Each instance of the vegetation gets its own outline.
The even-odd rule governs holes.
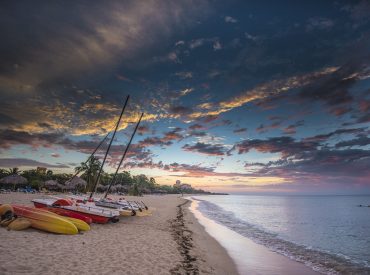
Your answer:
[[[202,190],[193,189],[193,188],[182,189],[178,186],[162,185],[157,184],[153,177],[148,177],[144,174],[136,175],[132,175],[129,171],[125,171],[117,174],[113,187],[111,191],[120,191],[131,195],[154,194],[167,194],[198,193],[205,194],[209,193]],[[0,168],[0,178],[10,175],[15,174],[21,175],[27,179],[28,183],[27,185],[39,191],[44,186],[44,182],[48,180],[55,180],[59,183],[63,184],[71,178],[72,174],[61,173],[57,174],[50,170],[48,170],[44,173],[39,172],[35,169],[21,171],[17,168],[6,170]],[[100,164],[99,160],[92,158],[87,164],[83,163],[78,167],[75,170],[83,173],[79,176],[87,182],[87,188],[83,191],[87,192],[91,191],[99,170]],[[113,179],[114,174],[111,174],[103,172],[100,178],[100,183],[106,188]]]

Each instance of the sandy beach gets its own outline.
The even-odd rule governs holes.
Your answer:
[[[139,198],[154,209],[153,215],[146,217],[121,217],[120,223],[101,225],[93,224],[90,232],[71,236],[51,234],[32,229],[28,229],[24,231],[8,231],[4,228],[0,228],[0,248],[2,255],[0,262],[0,274],[7,274],[149,274],[237,274],[235,265],[224,249],[211,237],[204,231],[202,227],[188,210],[189,202],[175,195],[168,195],[164,196],[147,196]],[[13,193],[11,194],[0,194],[0,203],[15,203],[27,205],[31,205],[31,199],[40,197],[40,194],[34,194]]]

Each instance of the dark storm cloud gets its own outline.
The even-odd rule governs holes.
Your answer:
[[[110,65],[138,54],[146,47],[164,39],[177,27],[181,27],[191,21],[189,15],[195,16],[203,11],[193,8],[192,2],[178,1],[174,3],[167,1],[151,1],[144,3],[133,1],[108,1],[103,3],[80,0],[71,2],[55,2],[35,1],[31,3],[25,2],[10,2],[1,9],[1,22],[0,27],[2,35],[2,61],[0,69],[5,84],[11,85],[16,76],[18,84],[25,89],[36,86],[48,84],[59,79],[63,80],[75,78],[75,74],[82,72],[86,73],[95,68]],[[204,7],[204,2],[197,1],[197,7]]]
[[[221,144],[208,144],[200,142],[197,142],[197,143],[193,145],[186,144],[181,148],[184,149],[186,151],[195,152],[212,156],[220,156],[225,155],[226,151],[226,148]]]
[[[148,65],[149,56],[162,47],[161,43],[169,43],[168,39],[176,31],[184,29],[194,24],[198,17],[208,12],[206,1],[197,1],[197,9],[188,1],[150,1],[145,3],[134,1],[109,1],[102,3],[81,0],[70,2],[48,2],[42,1],[24,2],[9,2],[0,9],[0,31],[2,35],[0,49],[0,89],[2,96],[0,105],[3,115],[0,120],[0,127],[14,126],[18,122],[17,128],[32,132],[63,128],[75,134],[105,132],[114,126],[109,120],[113,118],[112,110],[120,109],[122,92],[115,93],[109,88],[102,89],[90,87],[106,87],[106,80],[117,74],[117,70],[130,70],[138,64],[144,67]],[[153,84],[140,79],[144,88],[136,98],[135,105],[139,104],[147,109],[145,120],[151,120],[156,117],[150,112],[167,101],[157,101],[160,97],[152,95]],[[191,88],[179,92],[180,96],[190,92]],[[22,107],[24,112],[17,112]],[[115,79],[111,84],[121,80]]]

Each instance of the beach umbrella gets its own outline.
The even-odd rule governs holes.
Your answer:
[[[119,184],[115,185],[115,187],[117,192],[121,192],[124,191],[125,187],[123,185]]]
[[[100,193],[100,191],[105,191],[107,188],[107,186],[100,184],[98,184],[97,189]]]
[[[71,189],[81,188],[85,188],[87,184],[87,182],[81,178],[77,176],[75,177],[74,178],[70,180],[65,183],[65,186]]]
[[[59,183],[55,180],[48,180],[44,182],[44,186],[48,189],[51,190],[55,190],[59,189]]]
[[[0,179],[0,183],[4,185],[12,185],[14,190],[16,185],[24,185],[28,183],[27,179],[22,176],[16,174],[12,174],[12,175],[7,176]]]

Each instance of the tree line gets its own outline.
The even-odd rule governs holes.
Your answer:
[[[191,188],[183,189],[179,186],[163,185],[157,184],[155,178],[147,176],[143,174],[137,175],[133,175],[128,171],[124,171],[117,174],[112,185],[114,187],[112,191],[119,191],[126,194],[135,195],[158,193],[169,194],[192,193],[201,193],[205,194],[210,193],[203,190]],[[0,169],[0,178],[14,174],[23,176],[28,181],[27,185],[36,190],[41,190],[44,186],[44,182],[50,180],[54,180],[63,185],[73,176],[69,173],[55,173],[51,170],[47,170],[46,173],[41,173],[35,169],[25,170],[21,171],[17,168],[7,169]],[[86,187],[78,190],[80,192],[90,192],[94,189],[94,184],[98,175],[101,163],[97,158],[93,157],[86,163],[81,163],[81,165],[75,168],[75,172],[79,172],[82,174],[79,176],[87,182]],[[103,171],[100,177],[98,191],[104,191],[114,178],[114,173],[107,173]]]

